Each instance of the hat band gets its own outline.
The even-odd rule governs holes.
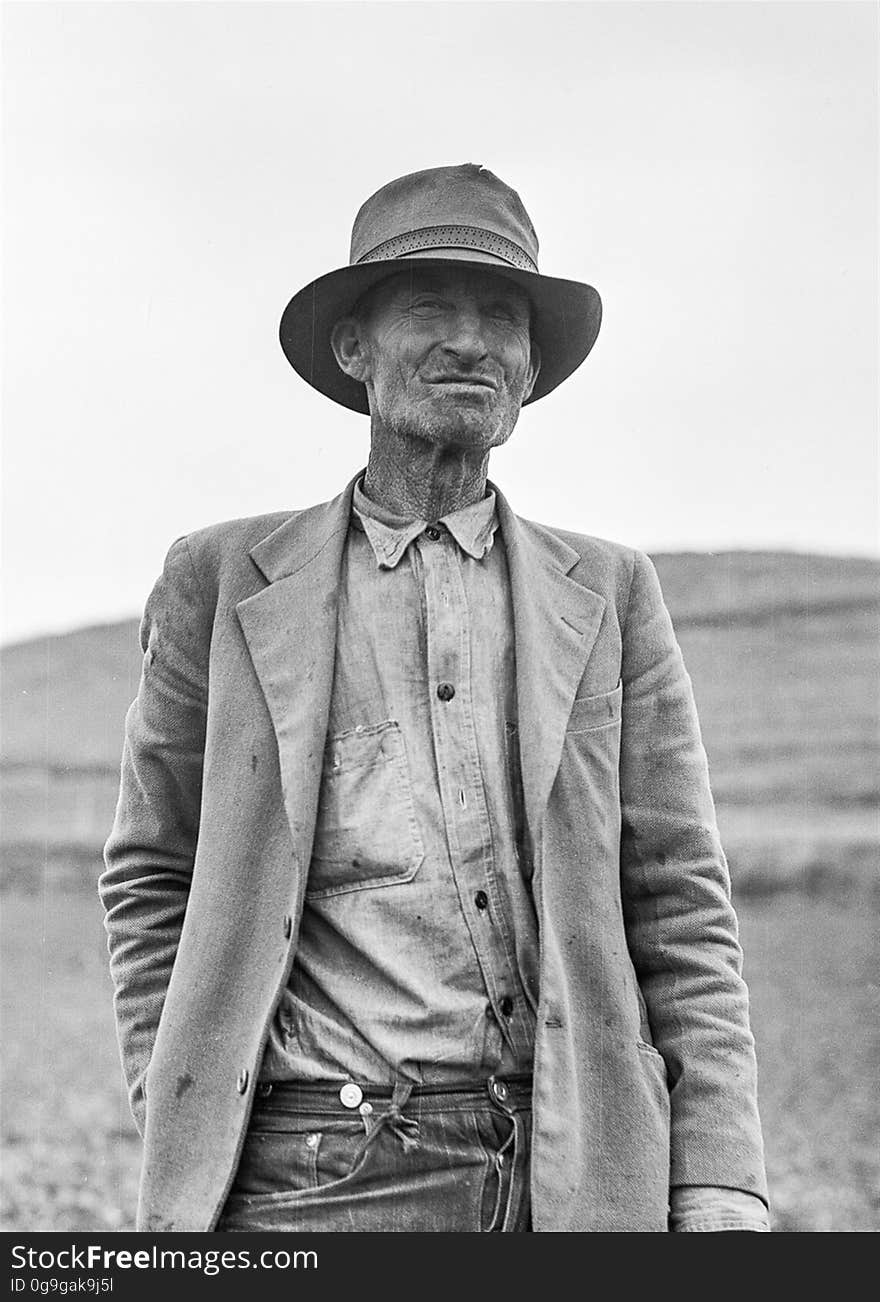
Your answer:
[[[514,267],[528,271],[537,272],[537,265],[521,247],[510,240],[491,231],[470,226],[446,225],[423,228],[396,236],[379,244],[357,259],[356,265],[401,257],[418,250],[447,248],[470,249],[491,253]]]

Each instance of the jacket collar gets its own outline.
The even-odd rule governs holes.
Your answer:
[[[250,556],[267,581],[271,583],[297,573],[308,565],[329,546],[341,549],[350,523],[352,496],[355,484],[364,472],[360,470],[339,495],[329,501],[294,513],[250,551]]]

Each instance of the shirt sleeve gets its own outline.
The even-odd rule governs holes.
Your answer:
[[[669,1230],[675,1232],[712,1232],[727,1231],[770,1232],[767,1207],[759,1196],[738,1189],[712,1186],[685,1186],[674,1186],[670,1191],[670,1207]]]

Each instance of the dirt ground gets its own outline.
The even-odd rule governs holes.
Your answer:
[[[868,905],[784,893],[764,900],[742,900],[739,909],[759,1061],[760,1091],[775,1230],[809,1232],[864,1232],[880,1230],[880,1163],[876,1087],[880,1073],[876,912]],[[121,1231],[133,1228],[139,1149],[122,1086],[112,1022],[111,995],[99,906],[93,895],[79,889],[42,895],[7,892],[0,900],[0,952],[2,960],[2,1231]]]

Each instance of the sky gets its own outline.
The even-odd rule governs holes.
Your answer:
[[[489,471],[520,515],[653,551],[769,548],[873,556],[880,551],[878,496],[877,24],[873,2],[491,3],[17,3],[2,10],[3,136],[2,639],[7,642],[138,614],[174,538],[217,520],[304,506],[333,497],[367,460],[369,421],[314,393],[288,366],[277,341],[278,319],[289,297],[319,274],[347,263],[351,221],[363,200],[391,178],[426,167],[469,161],[487,165],[520,193],[540,235],[542,272],[593,283],[604,300],[603,328],[590,358],[555,392],[525,410],[508,446],[494,453]]]

